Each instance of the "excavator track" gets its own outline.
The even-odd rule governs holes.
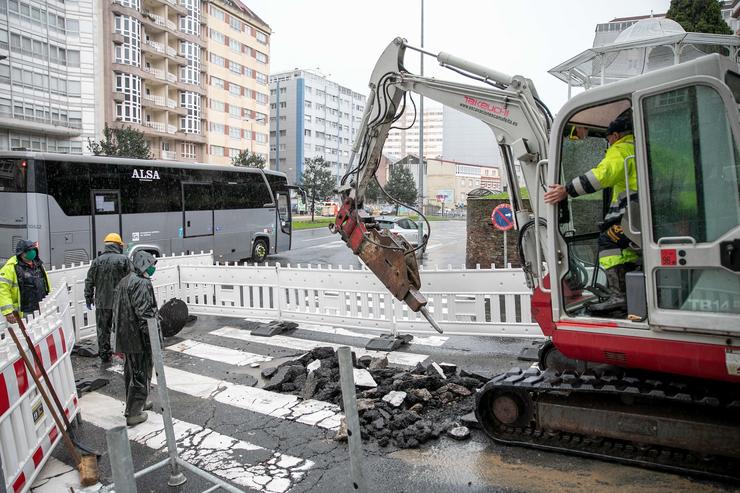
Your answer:
[[[713,387],[697,382],[678,381],[672,376],[662,378],[628,375],[545,371],[532,367],[525,370],[515,368],[492,379],[476,395],[476,415],[485,432],[494,440],[500,443],[568,454],[732,482],[740,482],[740,387],[726,385]]]

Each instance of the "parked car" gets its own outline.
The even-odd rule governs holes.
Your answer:
[[[383,229],[390,230],[392,233],[400,235],[409,243],[414,247],[419,244],[418,225],[415,221],[405,217],[389,216],[379,216],[376,220],[382,230]]]

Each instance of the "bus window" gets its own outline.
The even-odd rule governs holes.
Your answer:
[[[91,215],[91,205],[89,181],[89,164],[63,161],[46,161],[47,187],[49,195],[56,201],[67,216]]]
[[[5,192],[26,192],[26,161],[12,159],[0,161],[0,191]]]

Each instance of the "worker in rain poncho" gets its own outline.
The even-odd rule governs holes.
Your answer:
[[[124,367],[124,374],[126,397],[125,415],[128,427],[146,421],[147,417],[146,411],[152,407],[148,399],[153,363],[148,328],[148,320],[153,319],[159,326],[159,315],[154,294],[151,278],[156,269],[156,259],[149,252],[137,251],[133,258],[133,271],[122,279],[116,289],[113,305],[113,330],[115,337],[115,351],[123,353],[125,358]]]

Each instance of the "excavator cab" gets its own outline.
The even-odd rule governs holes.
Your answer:
[[[632,109],[636,154],[625,160],[625,178],[629,165],[636,169],[638,202],[628,207],[621,223],[626,234],[639,245],[638,270],[627,274],[628,314],[609,318],[589,316],[588,303],[598,296],[606,278],[597,261],[599,226],[610,199],[608,189],[566,200],[546,211],[548,238],[545,248],[550,277],[559,280],[552,283],[553,340],[562,342],[559,349],[574,358],[605,362],[607,350],[586,350],[582,339],[563,342],[565,330],[578,322],[597,331],[609,326],[630,329],[625,335],[654,338],[666,331],[722,335],[724,339],[702,338],[702,342],[727,343],[727,358],[723,349],[715,363],[727,379],[724,362],[735,357],[733,347],[740,345],[740,228],[740,115],[740,79],[736,65],[717,54],[594,89],[574,97],[562,108],[553,125],[547,182],[564,183],[596,166],[605,153],[604,133],[609,121],[626,110]],[[626,366],[645,366],[636,358],[629,362],[628,352],[614,351]],[[680,340],[699,340],[678,334],[670,336]],[[685,366],[678,373],[691,372]]]

